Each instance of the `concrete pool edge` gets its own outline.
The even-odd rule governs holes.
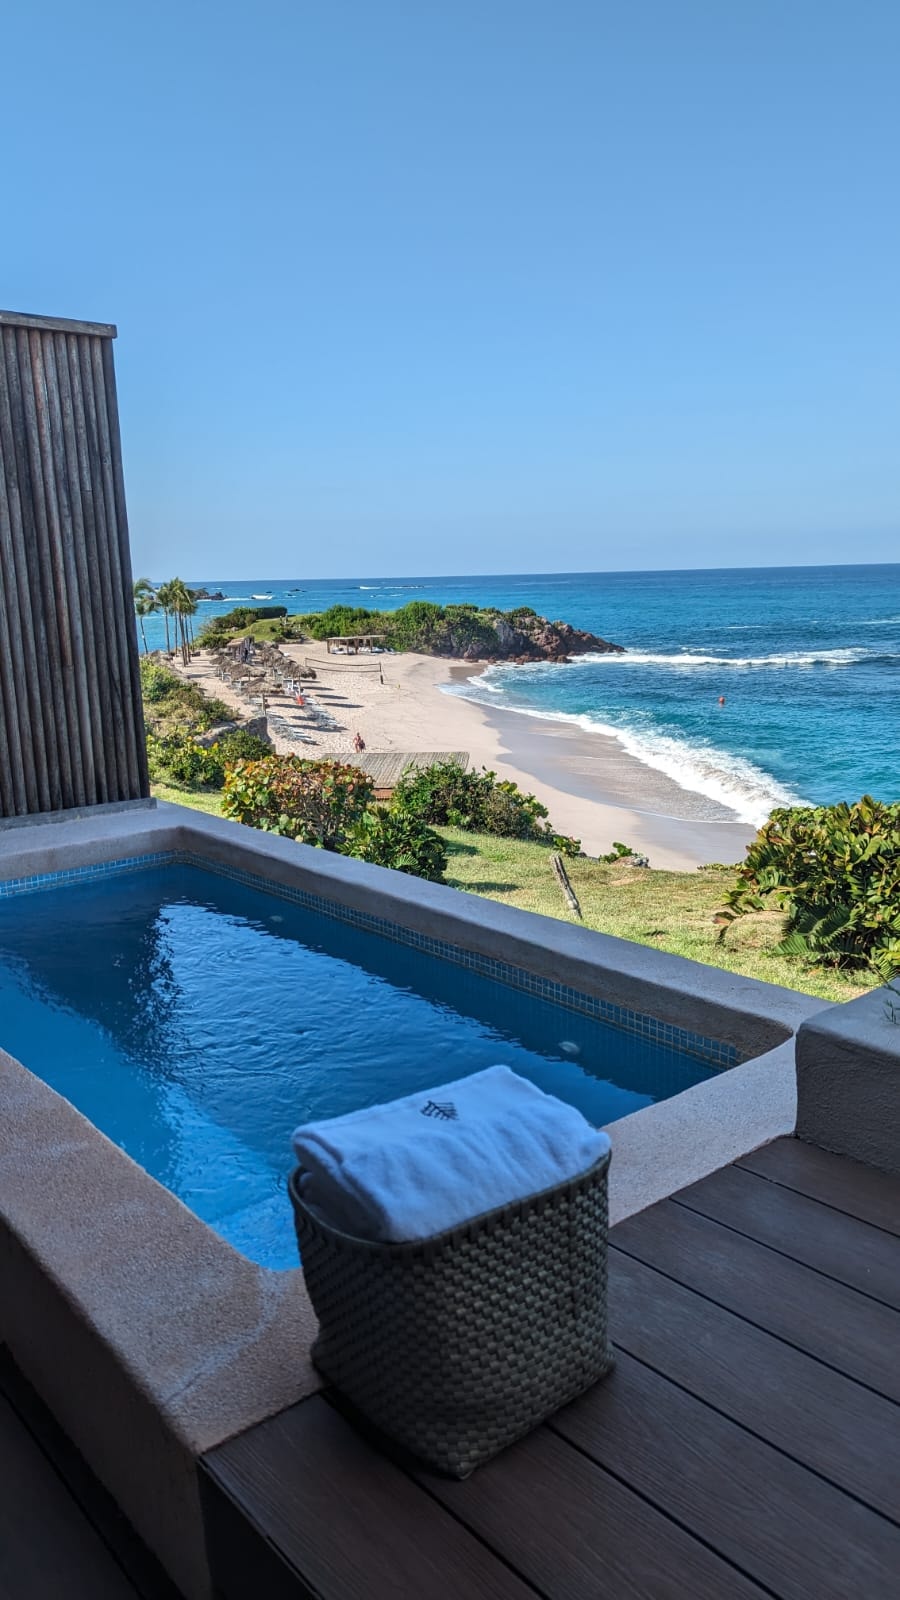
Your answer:
[[[205,1593],[205,1561],[194,1462],[201,1453],[322,1386],[308,1356],[316,1325],[300,1269],[271,1273],[242,1257],[50,1087],[0,1048],[0,1338],[90,1464],[188,1597]]]
[[[315,1326],[299,1271],[271,1274],[242,1258],[66,1102],[3,1051],[0,1031],[0,1338],[189,1600],[209,1594],[195,1470],[195,1457],[320,1386],[307,1357]],[[0,881],[169,852],[185,852],[299,887],[432,934],[437,930],[469,948],[506,959],[561,982],[571,982],[679,1024],[730,1035],[751,1058],[666,1101],[612,1123],[611,1220],[616,1221],[794,1128],[794,1033],[826,1003],[600,934],[336,856],[174,806],[161,805],[152,813],[100,816],[0,835]],[[163,1317],[159,1308],[175,1306],[178,1318]]]

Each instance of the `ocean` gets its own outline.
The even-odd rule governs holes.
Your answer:
[[[900,798],[900,564],[882,565],[637,573],[340,580],[187,581],[226,594],[225,603],[201,602],[199,620],[264,594],[293,612],[321,610],[337,602],[392,610],[414,599],[494,605],[506,610],[525,604],[552,619],[562,619],[627,647],[625,657],[589,655],[568,665],[492,666],[452,690],[494,708],[525,712],[616,737],[630,754],[702,799],[701,814],[720,819],[730,810],[742,821],[759,825],[774,805],[852,800],[867,792],[884,801]],[[163,643],[162,622],[154,617],[146,623],[150,647]]]

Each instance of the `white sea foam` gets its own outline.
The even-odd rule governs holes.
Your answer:
[[[689,652],[663,653],[628,651],[622,655],[603,653],[591,653],[578,657],[578,663],[614,663],[621,666],[656,665],[679,669],[687,667],[712,666],[727,668],[774,667],[848,666],[866,658],[871,652],[864,648],[857,647],[829,650],[794,651],[753,657],[737,657]]]
[[[809,803],[804,798],[745,758],[700,742],[694,743],[659,732],[614,726],[591,714],[541,710],[509,705],[502,710],[551,722],[570,724],[586,732],[614,738],[632,758],[668,777],[685,792],[700,795],[733,813],[737,820],[759,828],[774,807]],[[494,686],[484,681],[488,673],[499,671],[495,667],[463,684],[443,685],[444,691],[489,706],[493,702],[483,699],[480,691],[498,692]]]

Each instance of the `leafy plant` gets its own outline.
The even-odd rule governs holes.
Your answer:
[[[223,816],[330,850],[339,850],[374,797],[373,781],[357,767],[335,762],[306,760],[293,756],[270,756],[256,761],[239,761],[228,769],[225,780],[222,808]]]
[[[555,833],[549,825],[547,808],[533,795],[522,792],[514,782],[498,779],[493,771],[467,769],[455,762],[449,761],[407,771],[394,790],[392,807],[395,811],[412,815],[431,825],[446,825],[512,838],[541,840],[568,855],[578,855],[581,842]]]
[[[391,868],[432,881],[443,881],[447,863],[447,851],[443,839],[414,816],[379,805],[371,807],[364,812],[348,835],[345,853],[373,864]]]
[[[624,858],[632,856],[636,853],[628,846],[619,841],[613,841],[612,848],[608,853],[599,855],[597,859],[601,862],[612,864]]]
[[[195,684],[188,682],[170,668],[160,665],[151,658],[140,659],[140,677],[146,719],[152,731],[191,730],[202,733],[218,723],[232,721],[235,714],[232,708],[220,700],[208,696]]]
[[[187,732],[175,731],[158,735],[150,729],[147,734],[147,749],[149,773],[152,781],[158,782],[170,780],[187,787],[200,786],[210,788],[221,788],[225,778],[225,767],[218,745],[203,747]]]
[[[212,748],[216,750],[221,761],[225,767],[240,761],[254,761],[268,758],[273,752],[268,741],[246,728],[238,727],[227,731],[221,734]]]
[[[774,811],[750,848],[734,889],[728,893],[721,920],[726,924],[749,912],[775,905],[787,912],[787,932],[775,953],[803,957],[813,962],[845,968],[870,966],[885,980],[900,972],[900,803],[884,804],[864,795],[857,803],[813,808],[784,808]]]

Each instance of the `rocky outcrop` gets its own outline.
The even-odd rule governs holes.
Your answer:
[[[490,622],[499,648],[486,651],[482,640],[472,640],[461,654],[461,658],[468,661],[491,660],[523,664],[539,661],[567,663],[575,656],[596,653],[625,653],[624,647],[562,621],[550,621],[533,613],[514,614],[513,620],[509,615],[487,613],[484,619]]]
[[[207,748],[212,746],[225,734],[239,730],[252,734],[272,745],[272,740],[268,730],[267,719],[264,715],[246,719],[237,718],[221,723],[201,734],[195,735],[195,742],[199,745]]]

